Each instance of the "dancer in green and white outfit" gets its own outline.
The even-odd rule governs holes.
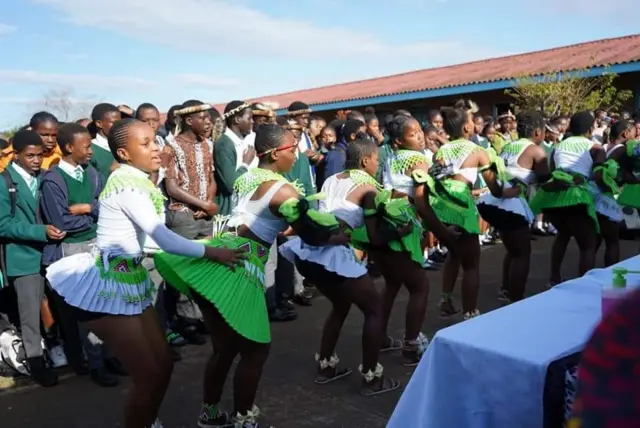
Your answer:
[[[626,144],[626,151],[625,184],[617,200],[620,205],[633,208],[640,210],[640,140],[629,140]]]
[[[406,366],[416,366],[428,344],[428,338],[420,331],[426,313],[429,291],[429,282],[423,264],[424,255],[420,244],[427,227],[448,247],[454,243],[454,237],[438,219],[429,205],[428,171],[432,161],[425,153],[425,138],[419,123],[413,118],[402,115],[398,115],[386,125],[393,150],[388,157],[383,174],[384,185],[392,198],[383,207],[380,214],[383,218],[395,211],[404,216],[404,222],[412,227],[404,236],[389,241],[386,245],[372,249],[372,254],[385,279],[385,286],[383,296],[383,350],[402,349]],[[403,340],[395,339],[387,334],[387,326],[396,297],[403,283],[410,295],[406,310],[405,334]],[[420,216],[424,221],[424,225],[420,220]]]
[[[628,140],[635,135],[635,127],[633,123],[626,120],[619,120],[611,127],[609,136],[610,142],[606,147],[606,155],[607,159],[602,168],[602,177],[604,186],[596,199],[595,204],[600,229],[600,233],[596,247],[596,252],[603,240],[605,244],[604,261],[604,267],[611,266],[619,262],[620,256],[619,234],[621,224],[624,218],[622,207],[617,201],[620,191],[620,187],[625,181],[624,167]]]
[[[521,191],[518,187],[507,188],[499,181],[489,152],[470,141],[474,131],[473,114],[466,108],[443,108],[441,112],[444,120],[444,129],[450,135],[451,141],[441,147],[434,157],[434,163],[430,170],[431,180],[431,206],[440,220],[455,229],[459,235],[455,244],[450,249],[450,253],[445,262],[443,272],[442,297],[439,307],[441,316],[448,317],[459,313],[453,304],[451,297],[460,268],[463,268],[462,293],[462,305],[465,320],[480,314],[477,308],[477,299],[479,283],[480,246],[478,236],[480,232],[478,213],[472,194],[472,187],[480,172],[491,193],[498,198],[511,198],[519,195]]]
[[[124,428],[162,427],[156,418],[170,379],[173,365],[172,356],[152,302],[155,289],[148,272],[142,265],[144,243],[148,234],[164,251],[209,265],[213,260],[233,267],[239,260],[237,251],[208,247],[182,238],[166,228],[163,221],[164,197],[148,176],[160,170],[160,157],[153,130],[146,123],[133,119],[115,122],[108,135],[108,144],[119,166],[110,176],[101,195],[96,247],[92,253],[80,253],[61,259],[47,268],[47,277],[54,291],[76,310],[79,320],[88,324],[91,331],[100,337],[130,373],[133,385],[129,390],[124,412]]]
[[[317,370],[316,383],[325,384],[349,375],[352,370],[338,368],[338,359],[335,350],[341,328],[353,304],[359,307],[364,316],[362,336],[362,363],[359,370],[362,375],[361,393],[368,396],[380,394],[398,388],[401,383],[383,375],[384,371],[378,359],[380,350],[381,324],[380,297],[365,266],[356,256],[351,245],[318,246],[306,244],[298,237],[280,246],[280,253],[295,264],[301,274],[316,285],[317,289],[332,302],[332,309],[325,323],[319,352],[316,356]],[[378,185],[374,178],[378,167],[378,149],[376,144],[369,140],[357,140],[350,143],[347,148],[347,171],[326,178],[322,188],[322,194],[326,195],[326,200],[321,200],[320,211],[334,214],[349,231],[365,226],[366,241],[376,243],[380,241],[376,203]]]
[[[201,310],[214,350],[205,368],[203,407],[198,423],[200,427],[212,427],[231,426],[239,428],[258,428],[259,409],[254,403],[256,392],[269,351],[271,339],[269,322],[265,299],[265,266],[270,248],[278,234],[286,231],[291,223],[294,230],[310,241],[327,242],[333,240],[332,232],[340,227],[335,217],[318,213],[309,209],[299,190],[281,175],[291,169],[296,159],[297,144],[290,132],[276,124],[264,124],[256,131],[255,146],[260,165],[237,178],[234,187],[235,208],[228,224],[237,233],[224,233],[205,242],[206,246],[231,248],[244,251],[247,260],[233,271],[221,265],[203,263],[197,260],[164,253],[155,254],[156,267],[166,281],[181,292],[192,296]],[[234,410],[231,419],[219,409],[224,383],[237,355],[241,357],[236,369],[234,387]]]
[[[617,200],[619,205],[636,210],[636,215],[640,215],[640,140],[640,136],[636,130],[626,142],[626,152],[621,162],[624,185],[620,194]]]
[[[601,145],[591,140],[595,119],[589,111],[575,113],[570,120],[570,131],[573,136],[562,141],[555,146],[550,164],[551,179],[540,187],[535,196],[530,202],[530,206],[535,214],[543,213],[558,231],[551,254],[551,271],[550,286],[561,282],[560,269],[568,241],[574,237],[580,250],[579,275],[582,275],[594,267],[597,238],[600,231],[596,210],[596,204],[599,200],[600,213],[606,215],[613,213],[600,197],[602,193],[599,186],[603,185],[602,176],[606,154]]]
[[[512,198],[496,197],[489,193],[481,194],[477,204],[478,210],[482,218],[498,230],[506,250],[503,266],[503,283],[498,299],[506,301],[517,301],[524,298],[525,288],[529,273],[531,248],[530,227],[535,218],[525,198],[526,189],[536,185],[539,180],[546,181],[549,175],[548,163],[545,151],[541,146],[545,136],[545,122],[541,113],[534,111],[526,111],[519,115],[517,123],[518,135],[524,138],[505,144],[497,164],[500,179],[504,182],[505,188],[519,187],[523,190],[519,197]]]

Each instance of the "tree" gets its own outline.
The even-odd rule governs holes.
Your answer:
[[[549,73],[536,77],[529,76],[516,79],[516,85],[504,93],[513,97],[516,105],[520,109],[528,109],[540,110],[553,117],[562,114],[570,114],[578,111],[602,109],[609,111],[616,111],[633,95],[631,90],[618,90],[614,85],[617,74],[605,70],[599,75],[591,77],[584,77],[591,68],[565,72]]]
[[[93,97],[88,97],[84,99],[78,99],[73,97],[74,93],[72,89],[68,88],[62,88],[60,89],[53,89],[45,93],[42,100],[37,102],[33,107],[34,110],[45,110],[55,115],[59,120],[64,122],[76,120],[83,117],[87,117],[90,113],[92,108],[98,101]]]

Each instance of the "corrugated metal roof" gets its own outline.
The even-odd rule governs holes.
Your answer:
[[[282,108],[286,108],[291,102],[299,100],[311,105],[323,104],[452,87],[464,85],[484,83],[562,71],[568,71],[607,65],[622,64],[640,60],[640,34],[616,38],[606,39],[522,54],[471,62],[462,64],[414,71],[384,77],[327,86],[256,98],[248,101],[268,100],[279,103]],[[220,104],[215,107],[222,112],[225,104]]]

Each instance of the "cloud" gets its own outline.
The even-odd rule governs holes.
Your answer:
[[[17,27],[2,23],[0,23],[0,37],[3,37],[12,33],[17,30]]]
[[[49,87],[58,87],[71,88],[85,92],[97,92],[102,93],[113,90],[123,90],[134,89],[138,91],[151,90],[170,85],[174,87],[184,87],[193,86],[214,88],[229,87],[240,83],[234,79],[212,77],[207,75],[187,74],[155,77],[151,79],[146,79],[130,76],[123,76],[88,74],[66,74],[46,73],[30,70],[22,70],[0,69],[0,83],[5,84],[16,84],[37,85]]]
[[[32,103],[36,100],[31,98],[17,97],[0,97],[0,105],[4,104],[17,105],[27,105]]]
[[[145,41],[171,47],[182,51],[189,50],[204,53],[221,53],[244,57],[253,56],[316,59],[325,54],[330,54],[335,58],[356,59],[386,59],[391,54],[396,58],[411,58],[416,55],[437,55],[441,61],[479,59],[478,55],[459,41],[455,40],[399,44],[389,43],[370,32],[319,26],[302,19],[276,17],[235,2],[222,0],[182,0],[179,4],[174,0],[110,0],[109,6],[96,13],[93,2],[82,0],[30,0],[34,2],[48,5],[62,13],[65,19],[76,25],[104,29]]]
[[[4,70],[0,69],[0,82],[5,83],[41,85],[75,87],[94,87],[98,86],[106,89],[119,88],[123,86],[138,87],[146,87],[151,86],[151,82],[146,80],[133,77],[121,76],[104,76],[89,74],[65,74],[45,73],[29,70]]]

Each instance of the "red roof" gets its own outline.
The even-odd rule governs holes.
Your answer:
[[[640,34],[623,37],[594,41],[529,53],[508,56],[449,66],[421,70],[372,79],[302,90],[252,99],[250,102],[262,100],[277,102],[284,109],[292,102],[298,100],[313,105],[381,96],[444,88],[470,84],[484,83],[560,71],[568,71],[606,65],[623,64],[640,60]],[[221,113],[224,109],[224,105],[216,105]]]

